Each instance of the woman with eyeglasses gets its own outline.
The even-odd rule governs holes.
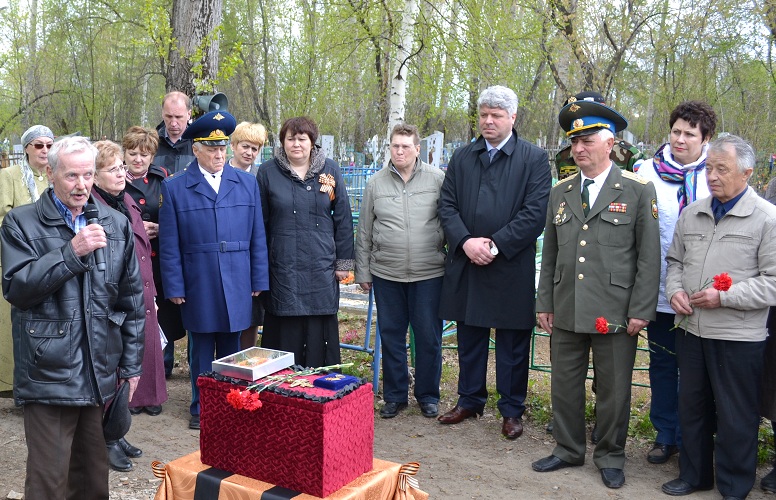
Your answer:
[[[267,138],[267,133],[264,126],[257,123],[241,122],[236,127],[230,138],[233,157],[229,159],[229,164],[236,169],[242,170],[256,176],[258,170],[258,166],[255,161]],[[259,327],[263,325],[264,315],[264,310],[261,297],[253,297],[251,326],[241,332],[240,341],[241,350],[256,346]]]
[[[48,152],[54,141],[54,136],[51,130],[43,125],[35,125],[26,130],[20,139],[24,149],[24,158],[22,163],[0,170],[0,224],[7,213],[13,208],[37,201],[41,193],[48,187],[49,183],[46,168],[48,164]],[[0,396],[11,397],[14,364],[12,339],[10,333],[11,329],[12,315],[9,303],[0,298],[0,332],[9,333],[0,335]],[[0,265],[0,277],[3,270]]]
[[[354,241],[351,209],[345,184],[339,166],[332,160],[326,158],[323,149],[316,145],[318,129],[315,123],[307,117],[296,117],[284,121],[279,134],[282,147],[277,149],[275,157],[259,166],[258,179],[269,254],[270,288],[264,296],[265,315],[261,346],[267,348],[293,352],[296,364],[312,368],[340,363],[340,351],[337,314],[339,303],[339,282],[347,277],[354,264]]]
[[[158,300],[158,320],[168,340],[164,353],[165,377],[170,378],[174,365],[174,342],[184,337],[186,333],[182,323],[180,307],[168,300],[164,300],[159,255],[158,224],[162,183],[169,173],[162,167],[152,164],[159,142],[158,134],[154,129],[137,126],[132,126],[126,132],[122,140],[124,152],[124,162],[127,168],[126,181],[126,191],[140,207],[142,220],[151,243],[153,271]],[[162,406],[131,407],[131,413],[136,414],[144,412],[154,417],[162,412]]]
[[[92,195],[94,199],[124,214],[130,221],[134,235],[135,251],[138,261],[144,289],[144,307],[146,311],[144,351],[142,365],[142,373],[133,397],[129,404],[131,408],[153,406],[160,406],[168,398],[164,373],[164,365],[155,302],[156,290],[154,284],[151,260],[151,245],[142,221],[140,207],[125,190],[126,184],[126,172],[124,164],[124,156],[121,146],[111,141],[100,141],[93,144],[99,150],[95,161],[96,167]],[[133,466],[130,457],[136,458],[142,455],[142,451],[130,444],[123,437],[117,441],[106,442],[110,468],[123,472],[131,470]]]

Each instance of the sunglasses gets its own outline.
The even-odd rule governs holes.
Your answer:
[[[31,143],[31,144],[35,149],[40,150],[44,148],[45,146],[45,148],[50,150],[53,145],[54,144],[40,143]]]

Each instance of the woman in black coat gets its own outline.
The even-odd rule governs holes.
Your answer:
[[[159,144],[159,137],[155,130],[132,125],[127,131],[122,141],[124,152],[124,162],[127,169],[127,177],[126,191],[135,201],[141,209],[143,223],[151,243],[154,280],[157,292],[158,317],[160,325],[168,340],[164,353],[165,376],[170,377],[174,364],[174,341],[183,338],[186,333],[182,323],[179,306],[165,299],[162,284],[159,256],[158,224],[161,189],[161,184],[168,175],[166,169],[151,164]],[[155,415],[161,412],[161,408],[151,407],[145,410],[150,414]]]
[[[296,364],[315,367],[340,363],[340,356],[337,314],[339,302],[339,281],[345,279],[353,268],[354,250],[352,215],[346,188],[338,164],[326,158],[322,150],[314,144],[318,137],[317,125],[307,117],[296,117],[285,121],[280,132],[281,148],[276,153],[275,158],[261,165],[258,174],[269,254],[270,290],[264,296],[266,309],[261,347],[294,352]]]

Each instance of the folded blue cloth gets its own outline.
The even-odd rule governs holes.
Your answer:
[[[360,379],[354,376],[337,373],[333,373],[322,377],[318,378],[313,381],[314,386],[331,390],[337,391],[350,384],[361,382]]]

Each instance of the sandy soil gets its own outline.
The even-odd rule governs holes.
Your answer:
[[[491,409],[481,418],[453,426],[444,426],[421,416],[417,405],[411,407],[394,419],[375,418],[375,457],[396,462],[416,461],[422,463],[418,477],[421,488],[430,493],[432,498],[457,499],[667,499],[660,491],[660,484],[677,476],[678,468],[676,457],[661,466],[647,464],[645,443],[629,441],[625,486],[618,490],[609,490],[603,486],[598,472],[592,462],[592,447],[588,447],[588,462],[582,467],[543,474],[532,472],[530,463],[551,453],[554,441],[542,428],[527,422],[524,435],[515,441],[509,441],[500,436],[500,420]],[[134,418],[128,440],[145,452],[130,473],[110,472],[111,500],[152,499],[159,483],[152,473],[150,463],[155,460],[167,462],[196,450],[199,446],[199,433],[188,429],[189,380],[185,367],[176,369],[168,384],[170,396],[161,415],[153,417],[143,414]],[[12,491],[23,492],[26,450],[21,410],[14,407],[11,399],[0,399],[0,498],[5,498]],[[758,474],[757,484],[748,498],[753,500],[769,498],[758,488],[759,480],[769,469],[761,469]],[[692,499],[720,499],[716,491],[693,494]],[[440,406],[443,411],[454,405],[454,388]]]

